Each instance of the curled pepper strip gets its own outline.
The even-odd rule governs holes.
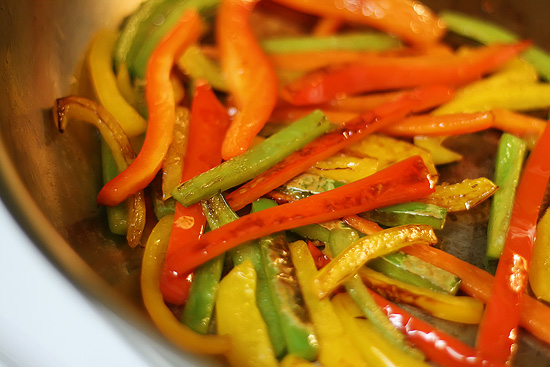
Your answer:
[[[121,126],[109,112],[96,102],[81,97],[72,96],[63,98],[57,100],[53,111],[54,118],[60,132],[65,130],[69,119],[74,118],[90,123],[97,127],[112,153],[117,166],[120,171],[129,166],[135,158],[135,153],[126,134]],[[127,237],[128,243],[132,248],[139,244],[145,225],[145,203],[144,194],[141,189],[127,199],[128,217],[128,222]]]
[[[517,330],[520,319],[522,304],[527,286],[529,266],[531,261],[533,245],[540,208],[550,177],[550,127],[547,125],[535,148],[530,155],[520,180],[515,199],[507,237],[497,269],[491,296],[478,332],[477,347],[480,355],[492,361],[504,364],[511,360],[517,347]]]
[[[196,333],[189,328],[178,321],[164,302],[163,297],[158,287],[162,265],[165,256],[173,221],[173,215],[167,215],[160,220],[153,230],[148,240],[145,250],[142,264],[141,285],[142,295],[145,306],[153,321],[162,333],[176,345],[186,350],[197,353],[210,354],[220,354],[225,353],[230,350],[231,346],[230,340],[227,336],[207,335],[203,335]]]
[[[98,204],[113,206],[118,204],[137,191],[146,187],[153,179],[161,167],[172,139],[175,116],[175,106],[174,95],[170,79],[170,74],[173,64],[186,48],[197,40],[205,27],[199,14],[194,10],[188,10],[183,15],[176,26],[162,41],[155,50],[151,57],[147,71],[147,81],[146,96],[149,112],[149,118],[146,136],[143,146],[136,159],[131,165],[103,187],[97,198]]]
[[[230,90],[235,100],[238,111],[227,133],[222,150],[222,156],[226,160],[243,153],[250,145],[255,136],[262,128],[267,121],[277,101],[277,77],[273,67],[261,48],[252,31],[249,20],[249,16],[258,0],[223,0],[220,6],[216,22],[216,37],[221,51],[221,64]]]

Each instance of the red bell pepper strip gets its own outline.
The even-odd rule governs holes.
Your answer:
[[[394,326],[405,334],[408,340],[424,352],[429,359],[439,365],[449,367],[461,367],[472,366],[487,367],[491,366],[495,367],[499,366],[504,367],[504,364],[491,364],[476,356],[475,349],[463,343],[457,339],[435,328],[429,324],[421,320],[414,317],[404,310],[372,291],[370,291],[371,295],[386,314]]]
[[[461,278],[461,290],[470,295],[479,299],[485,303],[489,300],[494,281],[494,277],[489,273],[439,249],[428,246],[410,246],[402,249],[402,251],[419,258],[454,274]],[[550,328],[548,328],[548,320],[550,320],[550,308],[529,295],[525,295],[522,300],[523,306],[520,321],[521,326],[543,341],[550,344]]]
[[[394,203],[409,201],[425,196],[434,191],[429,173],[421,158],[417,156],[400,162],[363,179],[320,194],[315,195],[290,203],[270,208],[244,216],[215,230],[206,233],[194,244],[192,253],[178,251],[172,255],[173,261],[177,266],[176,271],[186,271],[193,268],[241,243],[276,232],[313,223],[324,222]]]
[[[281,97],[288,102],[295,105],[304,105],[324,103],[339,95],[407,88],[425,85],[441,84],[458,85],[473,81],[494,70],[528,47],[530,43],[526,41],[508,45],[493,45],[479,48],[465,54],[457,55],[398,57],[370,57],[360,62],[313,72],[285,86],[281,92]]]
[[[118,204],[134,193],[146,187],[153,179],[161,167],[165,156],[172,139],[172,135],[175,118],[175,104],[170,75],[173,64],[188,46],[197,41],[205,27],[200,15],[194,10],[189,10],[184,13],[175,27],[160,43],[152,55],[148,65],[147,76],[146,98],[149,112],[149,120],[145,140],[141,150],[132,164],[102,188],[97,198],[98,204],[113,206]]]
[[[325,0],[276,0],[276,2],[300,11],[320,16],[339,18],[356,23],[361,23],[397,36],[408,42],[418,45],[427,45],[435,43],[444,35],[445,31],[443,24],[431,10],[416,1],[408,0],[371,0],[349,1]]]
[[[317,162],[326,158],[370,134],[399,120],[410,113],[433,107],[453,98],[453,91],[447,87],[441,86],[430,86],[411,91],[395,100],[386,103],[362,114],[359,118],[350,121],[339,130],[316,139],[301,150],[291,155],[281,162],[231,193],[226,198],[229,205],[235,210],[242,208],[256,199],[278,187],[310,167]]]
[[[249,21],[249,16],[258,0],[223,0],[219,8],[216,23],[216,37],[220,51],[221,66],[227,79],[228,86],[235,101],[238,112],[233,121],[227,133],[222,150],[222,156],[226,160],[242,153],[249,147],[253,139],[267,121],[276,103],[278,97],[277,78],[274,68],[261,48],[252,31]]]
[[[209,85],[202,81],[196,81],[195,86],[195,93],[191,108],[191,117],[188,146],[184,161],[184,166],[182,174],[182,182],[190,179],[221,163],[221,146],[229,123],[229,119],[225,108],[219,101]],[[184,252],[188,250],[192,242],[198,238],[204,231],[206,220],[200,202],[186,208],[177,202],[175,212],[174,221],[166,254],[166,258],[176,251]],[[175,305],[183,304],[187,297],[192,278],[192,273],[178,273],[172,270],[169,263],[165,261],[159,286],[166,302]]]
[[[494,116],[492,112],[482,112],[478,113],[461,113],[445,115],[418,115],[409,117],[404,119],[398,123],[383,129],[383,132],[389,135],[412,137],[419,135],[433,136],[466,134],[488,129],[494,126]]]
[[[487,304],[477,337],[477,347],[480,355],[485,358],[503,364],[510,361],[517,347],[517,330],[520,318],[522,303],[528,283],[528,272],[539,213],[550,176],[550,126],[547,125],[537,144],[530,154],[519,183],[515,199],[507,237],[497,269],[491,296]]]

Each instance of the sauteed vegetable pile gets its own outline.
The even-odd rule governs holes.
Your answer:
[[[191,352],[222,355],[233,366],[496,366],[513,365],[520,334],[530,333],[543,343],[550,343],[550,266],[550,213],[543,216],[550,169],[550,133],[544,117],[550,106],[550,55],[501,27],[454,12],[436,13],[416,1],[400,0],[345,2],[324,0],[146,0],[115,30],[99,31],[90,44],[86,65],[94,96],[68,96],[57,100],[53,111],[59,132],[65,130],[70,119],[95,124],[101,135],[104,185],[96,199],[105,208],[111,232],[126,237],[130,247],[145,246],[140,281],[144,304],[154,323],[176,345]],[[490,205],[484,266],[475,266],[444,250],[448,219],[466,215],[484,205]],[[480,136],[487,131],[498,138],[494,171],[489,177],[457,177],[450,183],[439,173],[466,158],[451,146],[456,137]],[[426,321],[431,317],[459,324],[479,325],[475,345],[469,345]],[[462,38],[460,44],[450,43],[449,33]]]

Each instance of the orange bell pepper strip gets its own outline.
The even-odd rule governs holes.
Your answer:
[[[450,254],[436,248],[428,246],[410,246],[400,250],[419,258],[454,274],[461,278],[461,283],[460,287],[462,291],[486,303],[490,297],[494,281],[494,277],[489,273],[465,261],[461,260]],[[550,328],[548,328],[548,321],[550,318],[550,308],[527,294],[522,301],[522,306],[520,321],[520,325],[528,331],[546,343],[550,343]]]
[[[530,154],[523,171],[517,191],[512,212],[508,233],[502,254],[499,260],[492,292],[477,336],[477,346],[479,354],[483,357],[496,362],[504,364],[511,360],[517,347],[517,328],[520,320],[522,300],[528,286],[528,273],[539,213],[550,177],[550,126],[547,126],[534,149]]]
[[[370,57],[360,62],[313,72],[285,86],[281,91],[281,97],[288,102],[295,105],[306,105],[326,102],[339,95],[417,87],[417,86],[439,84],[460,85],[480,78],[484,75],[493,71],[528,47],[530,43],[526,41],[514,44],[480,47],[467,53],[456,55],[396,57]]]
[[[221,146],[229,123],[229,119],[225,108],[219,101],[210,86],[201,80],[195,84],[195,93],[191,108],[191,119],[187,151],[184,160],[184,166],[181,181],[183,182],[196,176],[221,163]],[[175,211],[174,222],[166,255],[168,259],[174,251],[180,251],[185,252],[193,241],[197,239],[204,231],[206,220],[200,202],[186,208],[177,202]],[[187,297],[192,280],[192,273],[177,273],[170,268],[169,263],[165,261],[159,286],[166,302],[175,305],[183,304]]]
[[[149,120],[145,140],[141,150],[132,164],[102,188],[97,198],[98,204],[112,206],[117,205],[131,195],[147,186],[153,179],[161,167],[172,139],[175,116],[175,107],[174,94],[170,78],[171,69],[175,62],[187,47],[197,41],[205,28],[204,24],[199,14],[194,10],[189,10],[184,13],[175,27],[160,43],[151,56],[147,70],[147,78],[146,97],[149,113]]]
[[[428,45],[437,42],[445,33],[444,25],[432,11],[418,2],[410,0],[365,0],[344,2],[335,0],[276,0],[276,2],[300,11],[320,16],[333,17],[356,23],[361,23],[394,35],[406,41],[416,45]]]
[[[524,137],[532,135],[536,137],[540,136],[543,132],[546,126],[546,121],[535,117],[504,109],[495,108],[492,112],[495,118],[494,125],[495,128],[508,132],[512,134],[516,134]]]
[[[438,115],[422,115],[410,116],[395,124],[384,129],[383,132],[389,135],[395,136],[412,137],[419,135],[431,136],[452,135],[456,135],[470,133],[488,129],[494,126],[494,115],[490,112],[480,112],[482,113]]]
[[[273,67],[261,48],[252,31],[249,21],[249,16],[258,0],[223,0],[219,8],[216,23],[216,37],[220,51],[220,58],[222,69],[227,79],[227,83],[236,105],[238,112],[230,126],[222,147],[222,156],[226,160],[242,153],[248,148],[257,134],[267,121],[276,103],[278,96],[277,77]]]
[[[331,17],[323,17],[318,20],[314,27],[312,31],[312,36],[327,36],[332,35],[335,33],[343,26],[344,22],[342,19]]]
[[[226,198],[228,203],[235,211],[241,208],[278,187],[299,174],[305,171],[315,163],[329,157],[347,146],[384,127],[399,120],[409,113],[433,107],[453,98],[453,91],[447,87],[441,86],[431,86],[417,89],[407,93],[396,100],[384,104],[343,125],[341,129],[316,139],[301,150],[295,153],[231,193]]]
[[[206,233],[194,243],[191,255],[187,251],[174,253],[171,258],[177,266],[174,271],[186,271],[193,268],[241,243],[279,231],[314,223],[324,222],[365,211],[370,209],[395,203],[414,200],[427,195],[433,192],[432,182],[426,167],[420,157],[416,156],[400,162],[361,180],[356,181],[332,190],[290,203],[270,208],[244,216],[215,230]]]

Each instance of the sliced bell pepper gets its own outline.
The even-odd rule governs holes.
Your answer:
[[[231,193],[227,196],[227,200],[234,210],[238,210],[258,198],[282,185],[299,174],[305,171],[315,163],[332,155],[355,142],[394,122],[415,111],[421,111],[452,99],[453,91],[447,87],[441,86],[431,86],[417,89],[409,92],[395,100],[384,104],[372,110],[365,113],[356,120],[351,121],[335,132],[323,136],[312,142],[299,151],[291,155],[273,167]]]
[[[379,0],[344,3],[333,0],[275,0],[279,3],[300,11],[320,16],[335,17],[354,22],[361,23],[394,35],[410,43],[421,46],[436,43],[445,33],[444,25],[432,11],[420,3],[408,0],[395,0],[383,1]]]
[[[318,37],[333,35],[335,33],[342,27],[344,21],[340,19],[331,17],[323,17],[318,20],[315,25],[312,31],[312,35]]]
[[[504,364],[491,364],[476,355],[475,349],[463,343],[454,337],[439,330],[427,323],[413,316],[404,310],[393,304],[377,294],[371,291],[374,298],[379,305],[385,312],[395,327],[405,333],[407,339],[423,351],[429,359],[439,365],[449,367],[463,367],[470,366],[483,367],[487,366],[498,367],[504,367]],[[411,246],[411,248],[418,247],[430,247],[428,246]]]
[[[227,336],[211,335],[203,335],[196,333],[184,325],[180,323],[165,303],[162,295],[158,287],[163,262],[168,244],[173,221],[173,215],[167,215],[160,220],[153,230],[147,242],[142,262],[141,279],[141,288],[144,305],[152,319],[162,333],[172,342],[185,350],[196,353],[213,354],[221,354],[230,350],[232,346],[231,341]]]
[[[532,260],[529,275],[529,279],[530,287],[537,299],[550,302],[550,282],[547,281],[550,279],[550,268],[548,265],[550,262],[550,211],[547,209],[537,226],[537,230],[533,250]]]
[[[115,118],[119,122],[126,133],[131,138],[137,136],[145,132],[147,126],[146,122],[130,104],[126,100],[120,92],[118,88],[117,80],[112,67],[112,53],[115,42],[118,36],[116,32],[105,30],[97,33],[92,42],[87,60],[87,64],[94,90],[99,101]]]
[[[156,49],[151,58],[148,69],[146,90],[149,109],[149,118],[146,136],[143,146],[136,159],[131,165],[103,187],[98,196],[97,200],[99,204],[112,206],[118,204],[134,193],[146,187],[153,179],[162,165],[172,138],[175,115],[175,105],[173,92],[170,80],[170,72],[175,61],[186,48],[197,40],[203,31],[204,25],[198,13],[192,9],[184,13],[176,27],[166,36]]]
[[[444,115],[419,115],[407,117],[398,123],[384,129],[384,133],[395,136],[412,137],[419,135],[431,136],[454,135],[471,133],[488,129],[493,127],[495,118],[493,112],[481,112],[477,113],[460,113]]]
[[[224,277],[220,283],[216,305],[216,318],[218,333],[222,335],[229,335],[231,339],[231,349],[225,354],[230,363],[234,366],[251,367],[263,366],[270,367],[277,367],[278,363],[269,339],[267,327],[256,304],[256,272],[251,261],[247,260],[231,270],[229,274]]]
[[[491,291],[494,281],[494,277],[489,273],[471,264],[443,251],[433,247],[425,246],[412,246],[401,249],[405,252],[422,259],[450,272],[457,275],[461,278],[461,290],[468,294],[481,300],[486,303],[490,297]],[[520,321],[522,327],[546,343],[550,343],[550,330],[548,327],[548,321],[550,318],[550,308],[527,294],[522,301],[522,307]]]
[[[214,168],[183,183],[172,191],[172,196],[186,207],[203,199],[236,186],[253,178],[274,165],[285,157],[291,154],[319,136],[333,128],[333,126],[319,110],[288,126],[242,154],[230,160],[226,161]]]
[[[166,200],[170,198],[172,189],[181,183],[184,166],[184,157],[185,157],[189,140],[189,132],[190,116],[189,109],[177,106],[176,109],[176,117],[174,127],[173,138],[162,166],[162,199]]]
[[[504,109],[494,108],[492,112],[495,118],[494,127],[501,130],[509,133],[518,135],[527,140],[531,138],[537,139],[541,135],[545,128],[547,123],[545,120]]]
[[[71,96],[72,97],[61,98],[57,100],[53,110],[53,116],[58,128],[60,132],[64,131],[70,119],[74,118],[92,124],[97,127],[110,150],[116,163],[118,170],[122,171],[132,163],[135,157],[135,153],[125,132],[112,115],[98,103],[81,97]],[[144,194],[141,189],[131,195],[127,200],[126,205],[128,213],[127,232],[126,237],[130,246],[134,247],[139,244],[145,227],[145,215],[146,211]]]
[[[224,107],[219,101],[208,84],[203,81],[198,81],[195,86],[195,93],[192,103],[187,150],[184,158],[183,170],[180,176],[180,182],[190,179],[203,172],[221,163],[221,147],[226,129],[229,125],[229,119]],[[193,241],[203,233],[206,220],[201,207],[199,203],[186,208],[179,204],[176,204],[174,225],[171,234],[170,242],[167,252],[167,259],[177,250],[185,252]],[[192,277],[190,273],[177,273],[171,267],[168,260],[164,265],[160,288],[168,303],[178,305],[183,303],[186,299]],[[210,137],[205,140],[203,136]]]
[[[504,364],[510,361],[517,349],[517,330],[520,318],[522,303],[528,283],[528,273],[532,255],[532,250],[540,208],[543,200],[550,176],[550,127],[547,126],[534,149],[530,154],[519,183],[515,199],[507,237],[497,268],[493,288],[478,334],[476,345],[481,356],[495,362]]]
[[[428,363],[421,359],[412,357],[382,338],[380,334],[371,321],[363,318],[362,312],[348,295],[342,293],[336,295],[331,301],[339,318],[347,332],[352,336],[352,340],[358,347],[366,361],[372,366],[383,367],[403,366],[412,367],[429,367]]]
[[[415,145],[428,151],[433,159],[435,165],[441,165],[451,163],[462,160],[462,155],[447,148],[443,144],[448,137],[444,135],[438,136],[431,136],[417,135],[413,137],[413,141]]]
[[[315,278],[315,290],[319,297],[326,297],[343,282],[357,273],[357,271],[371,259],[388,254],[412,243],[423,243],[432,245],[438,242],[431,226],[421,225],[409,225],[386,229],[377,233],[362,238],[355,242],[333,258],[329,264],[323,268]]]
[[[352,341],[349,334],[346,333],[329,299],[319,299],[314,292],[312,287],[314,278],[317,270],[306,244],[302,241],[297,241],[289,245],[291,256],[306,306],[309,311],[318,340],[319,348],[319,352],[318,361],[324,366],[330,367],[353,366],[361,367],[367,365],[360,352],[355,346]]]
[[[244,216],[220,229],[208,232],[195,242],[193,253],[173,253],[174,262],[177,266],[176,271],[186,271],[216,256],[245,241],[264,236],[268,234],[313,223],[324,222],[378,207],[413,200],[427,195],[433,191],[431,179],[420,157],[411,157],[361,180],[340,187],[335,189],[294,202],[267,209]]]
[[[277,101],[278,86],[277,77],[274,69],[261,48],[250,26],[249,16],[258,0],[222,0],[216,20],[216,38],[220,51],[220,59],[223,71],[238,111],[227,133],[222,150],[222,156],[226,160],[241,154],[248,149],[253,139],[266,123]]]
[[[227,84],[220,65],[205,54],[202,48],[197,45],[193,45],[187,49],[185,53],[179,58],[177,63],[179,68],[187,75],[194,80],[205,79],[214,89],[226,92],[228,92]]]
[[[434,193],[422,199],[421,201],[428,204],[432,204],[444,208],[449,212],[454,212],[471,209],[488,198],[496,192],[498,188],[492,181],[484,177],[474,179],[466,179],[456,184],[446,184],[436,185]]]
[[[480,78],[484,75],[490,73],[525,49],[529,45],[528,41],[511,45],[497,45],[481,47],[465,54],[434,57],[433,55],[425,56],[397,57],[371,57],[360,62],[314,72],[287,85],[281,90],[281,97],[286,101],[294,105],[306,105],[324,103],[339,95],[352,94],[439,84],[459,85],[467,83]]]
[[[358,273],[369,288],[386,298],[395,302],[408,304],[416,306],[434,316],[442,319],[460,323],[471,324],[478,324],[481,320],[484,308],[483,302],[475,298],[467,296],[458,296],[446,294],[410,284],[404,282],[387,276],[372,269],[363,267]]]
[[[475,40],[485,44],[511,42],[515,42],[521,38],[509,30],[489,21],[478,19],[472,16],[453,11],[445,11],[440,14],[441,18],[445,23],[450,31]],[[541,76],[547,80],[550,80],[550,54],[546,51],[536,46],[533,46],[524,52],[522,56],[536,67]]]

